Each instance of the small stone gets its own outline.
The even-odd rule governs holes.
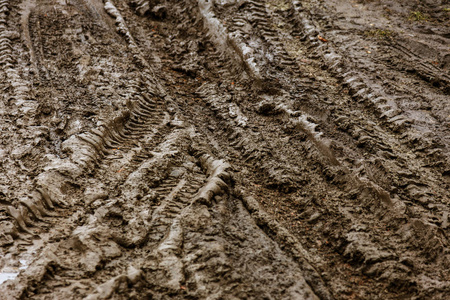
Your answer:
[[[313,214],[308,220],[309,223],[313,223],[318,219],[320,218],[321,214],[322,213],[317,212]]]

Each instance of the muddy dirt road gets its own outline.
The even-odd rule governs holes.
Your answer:
[[[449,212],[450,208],[450,6],[447,0],[406,1],[374,0],[197,0],[0,0],[0,299],[448,299],[450,292]]]

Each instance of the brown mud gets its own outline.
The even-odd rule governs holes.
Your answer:
[[[450,3],[446,0],[407,1],[373,0],[127,0],[0,0],[0,167],[0,299],[446,299],[450,293],[449,213],[450,205]]]

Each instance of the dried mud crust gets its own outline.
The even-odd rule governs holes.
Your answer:
[[[132,0],[128,1],[98,0],[20,1],[0,0],[1,175],[0,180],[0,277],[12,273],[17,278],[0,283],[0,299],[169,299],[444,299],[450,292],[449,216],[450,172],[449,4],[445,1],[394,1],[182,0]]]

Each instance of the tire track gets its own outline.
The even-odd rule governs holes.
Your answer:
[[[46,79],[54,84],[39,87],[39,91],[56,91],[63,83],[74,82],[94,100],[97,116],[85,115],[59,126],[61,146],[36,175],[33,191],[4,209],[5,220],[16,220],[5,239],[13,254],[27,263],[17,279],[0,287],[11,298],[45,299],[49,294],[90,299],[121,298],[202,298],[213,297],[302,299],[427,297],[438,298],[447,293],[448,239],[447,144],[444,112],[422,108],[445,103],[446,73],[430,65],[404,41],[382,42],[364,34],[369,25],[359,26],[359,17],[339,19],[341,11],[331,10],[341,1],[136,1],[122,2],[107,0],[56,6],[49,11],[47,3],[30,11],[30,23],[39,25],[28,36],[35,50],[41,85]],[[82,42],[61,54],[51,54],[52,44],[62,48],[64,39]],[[101,16],[97,25],[73,26],[95,13]],[[47,13],[58,20],[52,28],[43,17]],[[5,259],[11,268],[21,265],[11,256]],[[356,12],[360,4],[347,4],[349,14]],[[73,22],[70,29],[57,25],[61,20]],[[404,60],[415,72],[409,72],[400,65]],[[72,58],[73,65],[67,67],[60,62]],[[64,79],[67,72],[75,77],[73,81]],[[415,81],[420,90],[408,89]],[[431,76],[439,79],[433,83],[426,79]],[[75,90],[64,87],[66,95]]]
[[[297,7],[293,7],[295,14],[300,15],[301,20],[293,23],[300,24],[303,35],[303,40],[312,41],[309,47],[318,47],[318,49],[308,51],[314,51],[324,58],[322,59],[331,66],[330,71],[337,75],[338,79],[342,80],[343,86],[348,88],[350,94],[353,98],[366,103],[373,99],[373,103],[370,103],[368,112],[362,111],[356,106],[352,106],[352,110],[357,110],[362,115],[368,115],[373,119],[370,110],[374,105],[378,110],[379,116],[382,120],[386,120],[388,131],[371,125],[368,121],[366,126],[357,125],[358,129],[350,131],[353,138],[357,140],[358,147],[363,147],[375,152],[372,147],[378,147],[382,152],[386,153],[388,160],[380,166],[380,162],[374,163],[369,161],[368,165],[364,166],[356,170],[355,166],[347,164],[351,169],[358,172],[357,178],[361,179],[362,186],[369,187],[370,194],[378,195],[380,201],[370,204],[370,200],[367,204],[374,205],[378,208],[381,203],[392,207],[396,207],[393,219],[404,218],[410,219],[410,224],[402,229],[408,232],[413,232],[414,238],[421,242],[425,236],[420,233],[420,229],[414,225],[416,221],[425,226],[430,226],[430,232],[435,232],[434,225],[430,225],[431,223],[420,221],[414,217],[410,218],[405,213],[409,214],[406,204],[411,207],[410,199],[415,199],[414,209],[421,210],[421,214],[416,211],[417,215],[427,216],[427,220],[437,220],[446,215],[445,203],[448,196],[447,192],[437,184],[430,188],[430,183],[429,178],[434,178],[431,182],[442,182],[441,172],[429,171],[420,166],[428,165],[416,156],[413,158],[416,162],[407,164],[401,163],[397,166],[392,160],[394,158],[401,161],[399,154],[408,152],[410,145],[399,138],[392,139],[390,131],[404,133],[403,137],[414,133],[405,126],[408,122],[412,125],[413,121],[408,121],[407,116],[400,117],[401,111],[396,102],[377,95],[375,90],[362,79],[359,71],[351,71],[345,74],[345,67],[348,71],[349,68],[343,66],[353,65],[336,53],[331,45],[318,44],[317,39],[318,31],[307,18],[297,1]],[[386,174],[385,171],[390,169],[397,169],[391,173],[394,178],[398,177],[403,178],[397,184],[398,190],[394,198],[387,192],[376,183],[379,179],[374,178],[374,174]],[[356,255],[351,253],[360,253],[364,252],[363,248],[367,249],[375,246],[375,244],[368,241],[357,246],[352,242],[351,233],[346,238],[348,246],[343,255],[349,257]],[[250,4],[246,6],[255,11],[254,23],[257,24],[256,27],[264,27],[270,17],[261,14],[261,6]],[[429,248],[424,252],[438,253],[442,252],[444,246],[447,242],[445,237],[440,234],[427,236],[432,240],[439,240],[439,243],[432,242],[437,248]],[[340,171],[335,170],[331,171],[328,166],[328,174],[332,179],[341,177],[335,175],[345,173],[346,168]],[[348,130],[348,122],[353,122],[347,117],[341,117],[336,121],[344,126],[345,130]],[[436,215],[428,209],[428,205],[434,207],[439,206],[441,210]],[[397,269],[399,273],[405,272],[400,265],[392,260],[394,270]],[[219,114],[220,118],[230,119],[225,110],[222,106],[222,110]],[[364,264],[371,265],[377,262],[366,258]],[[360,118],[356,112],[356,114],[359,124],[364,123],[364,119]],[[350,186],[355,185],[355,178],[349,180]],[[347,218],[350,222],[355,222],[355,216]],[[258,18],[263,18],[262,25],[258,25]],[[434,194],[431,190],[439,189],[441,191]],[[378,258],[382,260],[389,259],[390,255],[386,254],[386,258]],[[211,93],[208,98],[215,99],[212,95],[218,93]],[[433,204],[430,204],[430,196],[434,198]],[[359,241],[366,239],[362,236],[358,236]],[[390,266],[388,271],[385,268],[385,272],[390,272],[393,270]],[[219,110],[212,105],[213,112]],[[396,148],[402,144],[403,150]],[[426,184],[418,184],[418,182],[429,182]],[[406,173],[402,170],[405,168],[409,169]],[[367,253],[362,255],[367,257],[371,255]],[[252,134],[244,134],[245,138]],[[412,174],[423,174],[423,178],[418,175]],[[239,147],[243,143],[237,143]],[[396,145],[395,149],[390,145]],[[374,274],[371,270],[368,274]],[[253,49],[252,53],[258,52]],[[432,255],[434,260],[437,256]],[[312,57],[316,56],[313,52]],[[425,141],[421,144],[427,144]],[[343,156],[339,159],[345,159]],[[342,181],[336,181],[342,184]],[[338,59],[342,59],[340,63]],[[407,179],[417,177],[414,179]]]

